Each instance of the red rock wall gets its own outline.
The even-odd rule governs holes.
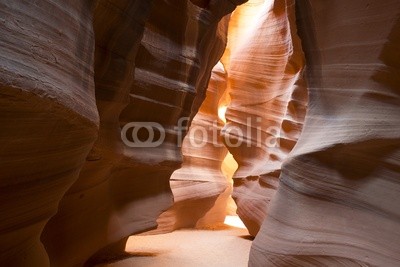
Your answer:
[[[136,231],[152,227],[154,224],[150,217],[140,221],[135,220],[135,200],[140,201],[140,196],[135,196],[134,192],[141,191],[150,198],[154,195],[152,201],[159,204],[168,206],[171,202],[167,184],[160,186],[160,192],[150,191],[151,181],[148,190],[139,187],[144,183],[131,173],[128,177],[122,177],[121,171],[129,170],[129,163],[135,163],[126,154],[133,151],[121,141],[120,115],[129,102],[129,93],[134,83],[135,77],[135,61],[144,30],[144,25],[148,18],[151,8],[152,1],[99,1],[95,9],[93,23],[96,37],[95,60],[96,103],[100,117],[100,128],[98,138],[89,155],[81,171],[79,180],[73,185],[61,201],[58,214],[50,220],[44,231],[42,238],[50,257],[51,264],[55,266],[80,266],[99,250],[111,243],[117,243],[125,237]],[[157,217],[157,209],[149,210],[149,216]],[[156,198],[159,192],[161,197]]]
[[[297,2],[297,23],[307,62],[307,81],[309,86],[310,102],[303,132],[294,150],[282,169],[279,188],[269,208],[267,218],[253,243],[250,258],[250,266],[399,266],[400,258],[400,209],[399,189],[400,155],[400,67],[399,49],[400,45],[400,1],[394,0],[382,1],[309,0]]]
[[[45,232],[44,239],[52,260],[58,266],[82,264],[91,256],[92,263],[123,251],[126,240],[130,235],[157,227],[156,218],[173,204],[169,180],[172,172],[179,168],[182,160],[181,149],[177,144],[180,133],[176,129],[181,118],[188,117],[190,122],[203,100],[212,68],[221,56],[225,46],[226,27],[219,26],[219,20],[230,11],[217,9],[213,11],[202,9],[188,2],[156,0],[152,3],[141,1],[133,2],[127,1],[116,11],[108,1],[99,5],[95,13],[95,31],[98,22],[98,52],[96,57],[99,77],[95,76],[96,84],[96,96],[101,120],[99,138],[91,153],[88,161],[82,170],[80,179],[70,190],[63,200],[59,213],[52,219]],[[162,145],[153,148],[143,147],[130,148],[120,142],[120,128],[131,122],[155,122],[160,124],[166,132],[165,140]],[[110,16],[115,17],[114,24],[105,28],[103,24],[109,22]],[[79,240],[66,233],[82,233]],[[70,254],[79,255],[71,259]]]
[[[223,59],[224,64],[228,66],[227,70],[229,79],[229,91],[231,99],[226,115],[228,123],[224,128],[223,134],[227,140],[226,145],[240,166],[234,176],[234,184],[233,197],[236,201],[238,214],[248,229],[251,235],[256,235],[266,215],[269,203],[277,188],[282,163],[295,144],[300,133],[305,114],[307,97],[306,87],[303,78],[304,57],[294,24],[295,17],[294,1],[250,1],[233,13],[229,35],[233,40],[228,45],[228,49]]]
[[[228,180],[221,170],[222,163],[226,156],[227,150],[222,141],[220,136],[220,132],[223,126],[223,122],[218,117],[218,108],[219,102],[226,88],[227,79],[223,64],[219,63],[214,67],[205,100],[194,118],[188,133],[182,144],[183,161],[182,168],[174,172],[170,181],[171,187],[174,197],[174,205],[160,216],[158,220],[158,229],[153,233],[168,232],[179,228],[202,227],[223,223],[226,213],[227,201],[232,189]]]
[[[94,94],[93,68],[94,50],[94,37],[92,25],[92,2],[75,0],[61,3],[57,1],[0,1],[0,233],[0,266],[45,266],[49,264],[45,249],[40,241],[40,235],[47,221],[56,213],[59,202],[66,191],[78,178],[80,169],[96,138],[99,123]]]
[[[181,150],[176,147],[177,133],[173,128],[181,117],[189,117],[189,121],[195,116],[203,100],[212,69],[221,56],[226,44],[226,28],[219,24],[220,20],[231,12],[241,1],[220,0],[201,3],[177,0],[131,1],[38,1],[1,1],[0,46],[1,123],[0,140],[1,171],[0,176],[2,214],[0,250],[1,266],[45,266],[49,264],[45,249],[49,255],[51,266],[80,266],[89,260],[90,264],[121,251],[127,236],[156,227],[156,218],[173,203],[169,182],[170,175],[181,165]],[[121,129],[131,121],[157,122],[167,129],[165,142],[158,148],[130,148],[121,142]],[[45,225],[58,209],[58,213]]]

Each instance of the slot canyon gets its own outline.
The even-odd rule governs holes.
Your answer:
[[[0,267],[86,267],[90,266],[191,267],[325,267],[347,266],[400,267],[400,0],[67,0],[0,0]]]

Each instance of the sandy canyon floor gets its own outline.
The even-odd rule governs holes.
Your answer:
[[[130,266],[151,267],[233,267],[247,266],[250,248],[252,241],[246,229],[242,229],[225,225],[216,229],[208,230],[197,230],[189,229],[179,230],[171,233],[159,235],[135,236],[131,236],[127,243],[126,250],[127,254],[125,258],[110,262],[97,265],[97,267],[126,267]]]

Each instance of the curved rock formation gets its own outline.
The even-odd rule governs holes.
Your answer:
[[[187,126],[196,113],[204,98],[212,67],[216,64],[223,52],[226,44],[226,19],[220,22],[221,18],[233,10],[235,6],[231,3],[223,9],[221,0],[219,7],[216,2],[207,9],[200,8],[188,1],[167,1],[163,0],[145,1],[100,1],[95,11],[94,26],[96,37],[96,62],[95,66],[96,98],[100,116],[100,127],[99,138],[88,157],[79,179],[68,192],[61,202],[59,212],[48,224],[43,235],[43,240],[50,256],[51,263],[56,266],[71,266],[94,263],[106,257],[112,257],[123,252],[126,240],[131,235],[157,227],[156,218],[173,204],[169,181],[171,174],[181,166],[181,151],[177,144],[178,140],[186,134],[185,127],[178,128],[181,118],[188,118],[183,126]],[[149,138],[149,132],[137,131],[138,141],[129,137],[133,129],[129,124],[133,122],[149,124],[160,128],[155,129],[155,140],[165,137],[164,141],[155,146],[135,146],[135,142],[143,142]],[[126,132],[125,127],[132,128]]]
[[[69,1],[48,0],[44,1],[0,1],[0,84],[1,88],[0,99],[0,168],[1,211],[0,232],[0,264],[6,266],[48,266],[49,262],[41,238],[50,257],[50,264],[56,266],[81,266],[91,257],[89,263],[106,254],[121,250],[128,235],[155,227],[158,215],[173,203],[168,180],[171,174],[181,163],[180,149],[176,147],[178,132],[174,128],[181,117],[193,118],[204,99],[212,68],[220,58],[226,45],[226,19],[221,20],[243,1],[214,0],[210,1],[125,0]],[[166,138],[162,145],[154,148],[129,147],[121,141],[121,129],[132,121],[157,123],[166,129]],[[45,227],[46,222],[56,213],[58,207],[58,212]]]
[[[51,264],[55,266],[78,266],[82,264],[100,249],[109,244],[117,242],[124,236],[147,227],[153,227],[151,219],[135,224],[134,219],[126,220],[121,209],[127,209],[131,212],[135,212],[130,204],[135,200],[125,195],[132,195],[138,189],[132,188],[134,183],[140,183],[133,174],[124,185],[126,191],[117,186],[115,177],[117,172],[128,168],[120,168],[121,162],[129,161],[125,155],[126,147],[121,139],[119,115],[129,101],[129,93],[134,82],[135,59],[144,30],[144,25],[151,7],[151,1],[110,1],[102,0],[97,4],[93,21],[96,39],[95,68],[96,101],[100,116],[100,127],[99,136],[89,155],[77,181],[66,194],[61,202],[57,215],[53,217],[45,229],[42,238],[50,257]],[[167,194],[162,200],[167,205],[171,202]],[[151,197],[152,190],[143,190]],[[168,191],[168,187],[164,186],[159,189]],[[158,216],[155,210],[153,216]]]
[[[232,189],[229,182],[222,172],[221,167],[227,153],[227,150],[223,144],[220,136],[220,132],[223,126],[223,122],[218,117],[218,104],[226,88],[227,76],[222,64],[219,63],[214,67],[207,91],[207,95],[197,114],[194,118],[187,135],[183,141],[182,145],[183,161],[182,168],[174,172],[171,178],[170,183],[174,198],[174,205],[170,209],[163,213],[157,221],[159,226],[156,233],[163,232],[169,232],[181,228],[199,227],[221,223],[223,222],[226,214],[227,201]]]
[[[290,157],[284,165],[278,190],[270,206],[267,218],[253,243],[250,259],[250,266],[400,266],[400,211],[399,184],[400,160],[400,53],[400,1],[394,0],[383,1],[308,0],[298,2],[298,25],[307,61],[307,79],[310,90],[310,104],[302,135]]]
[[[71,1],[60,3],[52,1],[17,1],[0,1],[0,183],[0,266],[48,266],[48,258],[40,240],[40,235],[45,224],[56,212],[61,197],[78,177],[79,172],[92,145],[96,138],[98,119],[94,95],[93,68],[94,36],[92,26],[92,1]]]
[[[276,190],[282,163],[295,144],[300,133],[304,117],[307,97],[306,88],[302,77],[304,62],[304,57],[294,24],[294,1],[276,1],[271,3],[267,1],[251,1],[238,9],[233,16],[231,24],[235,26],[230,32],[234,37],[241,36],[237,43],[233,42],[228,55],[223,61],[228,63],[229,89],[231,100],[226,115],[228,122],[223,131],[228,148],[240,166],[234,176],[234,187],[233,196],[238,207],[237,212],[252,236],[256,235],[266,215],[268,204]],[[239,22],[252,18],[241,28]]]

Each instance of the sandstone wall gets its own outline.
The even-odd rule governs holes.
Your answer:
[[[173,200],[169,183],[172,172],[179,168],[182,161],[181,148],[177,146],[179,135],[184,136],[187,132],[176,129],[181,118],[189,117],[184,126],[189,125],[203,100],[212,69],[222,54],[226,43],[226,23],[219,24],[220,19],[236,7],[230,4],[230,10],[216,9],[204,9],[185,1],[174,1],[154,0],[153,2],[145,1],[126,1],[122,3],[118,1],[110,6],[110,1],[100,2],[95,12],[95,28],[98,51],[96,59],[99,76],[95,75],[96,87],[96,97],[100,115],[100,130],[99,137],[81,173],[80,178],[63,199],[59,213],[52,220],[46,229],[44,239],[52,260],[58,266],[67,266],[84,263],[90,256],[91,263],[123,252],[126,239],[131,235],[157,227],[156,218],[173,204]],[[121,129],[129,122],[157,122],[165,131],[165,141],[158,147],[129,147],[121,143]],[[76,239],[68,233],[80,233],[80,239]],[[109,24],[110,17],[115,17],[114,24]]]
[[[228,49],[222,60],[228,67],[229,91],[231,99],[226,115],[227,123],[223,131],[224,136],[228,139],[226,145],[240,166],[234,176],[234,185],[233,196],[238,207],[237,212],[252,236],[256,235],[266,215],[269,203],[277,188],[282,163],[295,144],[300,133],[305,114],[307,99],[306,87],[303,77],[304,58],[299,39],[297,35],[295,26],[294,1],[250,1],[237,9],[232,16],[231,27],[228,35],[234,39],[228,45]]]
[[[55,266],[80,266],[122,252],[127,236],[156,227],[156,218],[173,203],[169,183],[170,174],[180,166],[182,160],[180,148],[176,148],[177,132],[174,128],[181,117],[189,117],[189,125],[203,101],[212,69],[221,56],[226,44],[226,22],[218,23],[243,1],[214,0],[210,1],[123,0],[75,1],[1,1],[0,6],[1,96],[0,166],[1,206],[1,220],[0,262],[8,266],[45,266],[49,264],[45,249],[49,255],[51,264]],[[131,148],[121,142],[121,129],[131,121],[160,123],[166,130],[166,140],[161,146],[153,148]],[[45,225],[58,209],[58,213]]]
[[[283,166],[278,190],[270,206],[267,218],[253,244],[250,257],[250,266],[398,266],[400,261],[399,179],[400,163],[400,68],[399,48],[400,44],[400,2],[395,0],[383,1],[308,0],[297,2],[297,23],[307,62],[307,81],[309,86],[310,102],[303,132],[300,139],[290,157]]]
[[[57,1],[37,1],[0,1],[0,233],[0,266],[45,266],[49,264],[45,249],[40,241],[41,232],[49,218],[56,213],[59,202],[66,191],[78,178],[81,167],[96,138],[99,123],[94,94],[93,67],[94,53],[94,36],[92,24],[93,1],[81,1],[75,0],[61,3]]]
[[[174,197],[174,205],[160,216],[156,233],[170,231],[181,228],[200,227],[217,224],[223,222],[226,214],[227,201],[232,189],[228,180],[221,170],[222,163],[226,156],[227,150],[222,141],[220,136],[220,132],[223,126],[223,122],[218,117],[218,108],[219,102],[226,88],[227,79],[223,64],[219,63],[214,67],[205,99],[198,112],[194,118],[189,131],[182,144],[183,160],[182,168],[174,172],[170,181],[171,187]]]
[[[148,19],[152,5],[152,1],[99,1],[94,12],[94,18],[93,22],[96,40],[95,53],[95,68],[96,102],[100,118],[100,126],[99,135],[80,173],[79,179],[70,189],[61,201],[57,215],[51,219],[44,231],[42,238],[50,257],[51,264],[55,266],[77,266],[81,265],[100,249],[111,243],[116,243],[131,232],[153,226],[151,218],[136,222],[133,215],[126,215],[130,212],[135,212],[133,204],[135,200],[140,201],[140,196],[134,196],[134,192],[139,189],[140,182],[132,173],[129,178],[125,178],[124,191],[119,183],[123,181],[123,177],[114,178],[122,171],[126,170],[129,165],[129,157],[125,155],[131,150],[121,141],[120,115],[129,102],[129,93],[134,83],[135,75],[135,61],[144,30],[144,25]],[[152,201],[160,201],[162,205],[169,205],[171,196],[166,193],[158,199],[155,191],[140,189],[151,198],[154,193]],[[159,191],[168,191],[168,186],[164,185]],[[157,216],[157,211],[149,210],[150,215]],[[122,163],[126,163],[124,168],[119,167]]]

